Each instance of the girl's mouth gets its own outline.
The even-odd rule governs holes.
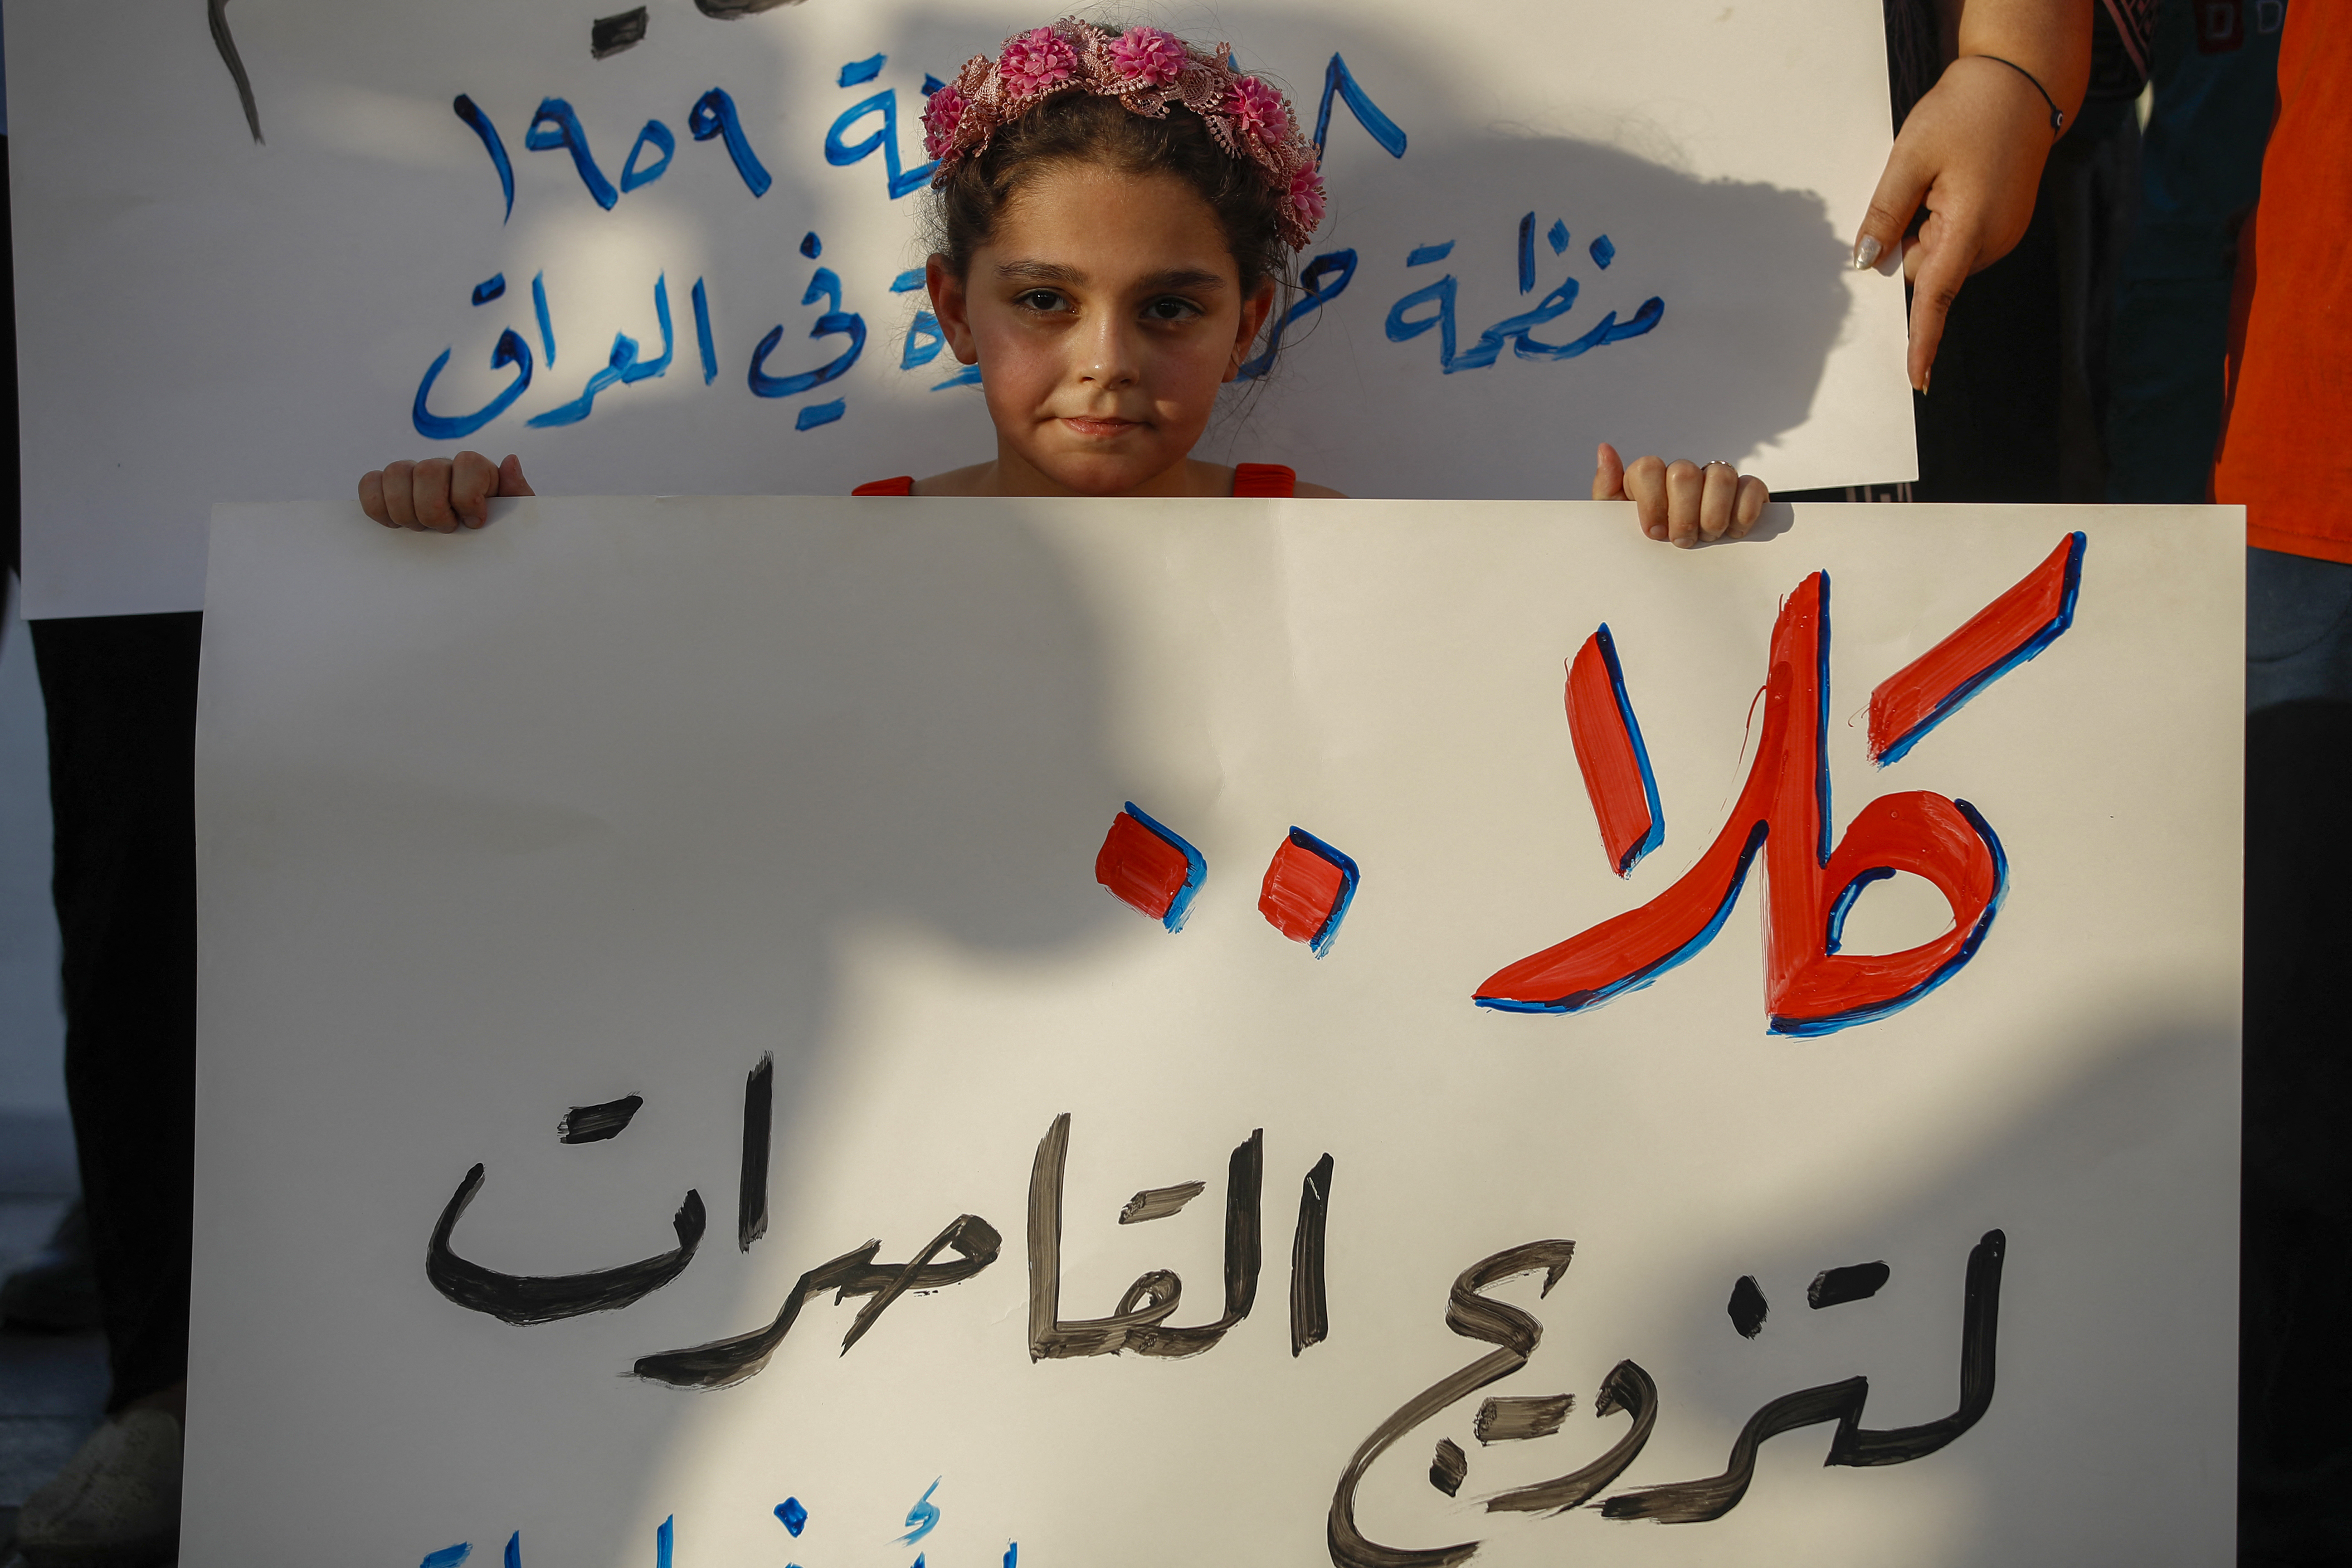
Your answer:
[[[1064,416],[1059,421],[1066,428],[1081,437],[1102,438],[1116,437],[1141,426],[1139,421],[1108,417],[1104,418]]]

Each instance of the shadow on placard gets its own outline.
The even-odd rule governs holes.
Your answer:
[[[1341,464],[1330,481],[1355,494],[1395,496],[1588,496],[1594,445],[1607,439],[1625,453],[1736,461],[1805,423],[1849,305],[1837,272],[1840,247],[1818,196],[1764,185],[1700,181],[1612,148],[1577,141],[1465,138],[1407,153],[1413,179],[1366,192],[1332,245],[1353,239],[1358,268],[1346,292],[1292,328],[1261,395],[1234,394],[1220,443],[1241,456],[1268,445],[1307,473]],[[1331,435],[1327,405],[1336,402],[1385,417],[1399,439],[1345,447]],[[1521,293],[1510,240],[1528,213],[1536,232],[1531,289]],[[1571,281],[1576,298],[1554,321],[1517,331],[1511,325]],[[1446,369],[1446,325],[1438,303],[1406,300],[1454,279],[1453,369]],[[1444,442],[1450,487],[1436,488],[1417,430]],[[1586,247],[1612,229],[1622,240],[1605,270]],[[1407,265],[1414,247],[1457,241],[1444,260]],[[1555,221],[1570,230],[1566,254],[1554,256],[1545,231]],[[1809,279],[1803,289],[1767,294],[1761,279]],[[1654,310],[1662,312],[1648,331],[1606,342]]]
[[[410,1521],[389,1545],[430,1553],[478,1520],[508,1521],[473,1560],[492,1560],[509,1528],[537,1538],[582,1528],[582,1456],[601,1466],[593,1516],[653,1527],[676,1509],[674,1457],[714,1404],[788,1398],[788,1363],[835,1353],[860,1302],[810,1301],[773,1366],[723,1392],[626,1381],[635,1360],[761,1329],[779,1314],[798,1273],[881,1237],[880,1263],[903,1263],[976,1197],[953,1177],[937,1180],[814,1170],[846,1072],[847,967],[877,931],[1010,962],[1045,958],[1144,921],[1094,881],[1094,853],[1123,801],[1150,788],[1116,765],[1108,735],[1112,651],[1066,559],[1016,520],[927,518],[883,500],[849,521],[794,526],[793,502],[713,504],[782,536],[732,574],[677,563],[659,501],[589,563],[573,557],[562,591],[468,587],[462,552],[522,549],[560,524],[508,512],[479,536],[392,540],[393,551],[434,557],[399,616],[399,671],[325,689],[274,655],[338,635],[331,606],[208,625],[207,661],[228,680],[268,664],[273,716],[242,759],[215,729],[207,786],[236,792],[246,767],[284,808],[248,826],[285,868],[272,897],[299,902],[318,876],[365,878],[324,897],[339,945],[402,959],[338,971],[336,1006],[442,1019],[502,1062],[486,1073],[500,1099],[476,1125],[531,1130],[472,1145],[431,1175],[425,1202],[359,1198],[373,1225],[399,1237],[401,1331],[440,1342],[507,1432],[567,1435],[509,1445],[475,1479],[453,1478],[468,1516]],[[473,1160],[488,1165],[486,1196],[454,1229],[457,1257],[512,1276],[611,1269],[667,1247],[616,1239],[623,1221],[656,1231],[690,1184],[707,1205],[707,1226],[683,1274],[622,1310],[519,1324],[431,1293],[423,1265],[437,1211]],[[461,1460],[436,1444],[433,1413],[395,1414],[410,1385],[400,1344],[363,1335],[336,1348],[363,1384],[392,1391],[379,1421],[406,1426],[386,1442],[425,1478]],[[738,1181],[745,1075],[773,1054],[765,1234],[739,1247]],[[192,1546],[224,1537],[226,1502],[269,1479],[216,1444],[192,1449]],[[561,1147],[555,1119],[626,1090],[644,1096],[640,1124],[608,1143]],[[237,1300],[199,1272],[197,1346],[232,1344]],[[807,1217],[838,1176],[877,1194],[839,1231]],[[335,744],[313,749],[301,735],[309,702],[337,714]],[[911,1301],[851,1353],[887,1363]],[[1019,1215],[987,1213],[1006,1238],[1000,1270],[1022,1268]],[[236,1135],[222,1117],[205,1159],[223,1171]],[[519,1019],[519,1036],[478,1037],[490,1020]],[[958,1061],[968,1048],[952,1036],[925,1043]],[[373,1486],[349,1468],[324,1470],[340,1486]],[[447,921],[415,917],[420,899],[454,911]],[[1161,805],[1177,821],[1197,799]]]
[[[629,709],[570,706],[583,763],[629,775],[631,792],[751,833],[664,835],[674,858],[637,853],[615,879],[635,906],[615,932],[667,927],[665,964],[612,986],[629,1014],[610,1027],[639,1028],[718,988],[675,1066],[648,1055],[644,1089],[650,1102],[690,1073],[704,1104],[715,1067],[737,1088],[763,1052],[773,1056],[766,1234],[738,1250],[737,1126],[713,1125],[694,1162],[709,1227],[681,1286],[646,1296],[574,1370],[583,1381],[629,1373],[633,1358],[693,1349],[769,1328],[788,1307],[797,1277],[877,1236],[886,1269],[917,1258],[938,1229],[979,1201],[950,1180],[854,1222],[866,1229],[820,1233],[794,1213],[810,1196],[795,1185],[825,1130],[809,1119],[840,1099],[845,964],[860,933],[913,931],[968,954],[1007,960],[1061,952],[1140,916],[1115,902],[1093,879],[1095,850],[1124,800],[1150,789],[1115,765],[1108,739],[1109,647],[1065,560],[1029,528],[982,521],[960,528],[878,501],[871,524],[801,531],[784,548],[790,567],[751,583],[694,584],[704,608],[681,651],[674,624],[570,622],[579,655],[617,668],[647,660],[666,684],[625,683],[639,694]],[[634,1517],[660,1521],[676,1508],[669,1453],[713,1404],[788,1399],[793,1363],[836,1353],[861,1302],[824,1289],[801,1310],[763,1370],[751,1359],[706,1384],[628,1383],[637,1469],[610,1479],[647,1489]],[[658,700],[667,682],[701,671],[728,683],[726,702]],[[904,1307],[847,1354],[887,1360],[892,1333],[917,1332]],[[1004,1239],[995,1269],[1022,1268],[1019,1215],[986,1214]],[[887,1217],[911,1207],[921,1226]],[[512,1498],[556,1495],[518,1486]]]
[[[1405,155],[1391,158],[1340,100],[1333,102],[1325,147],[1330,216],[1300,262],[1346,248],[1357,264],[1344,291],[1290,327],[1263,389],[1240,388],[1212,441],[1244,458],[1271,452],[1351,493],[1370,496],[1586,497],[1594,444],[1609,439],[1625,453],[1737,460],[1806,421],[1851,306],[1842,273],[1844,246],[1819,194],[1759,183],[1706,179],[1618,146],[1502,123],[1483,87],[1437,77],[1406,37],[1360,11],[1255,18],[1241,46],[1245,63],[1280,62],[1305,126],[1311,128],[1335,52],[1370,98],[1399,108]],[[1342,448],[1328,436],[1332,403],[1386,415],[1398,438]],[[1455,279],[1454,369],[1445,369],[1443,324],[1414,330],[1436,306],[1394,307],[1449,275]],[[1453,488],[1433,488],[1415,429],[1444,440]],[[1624,333],[1654,299],[1664,310],[1654,328],[1574,352],[1612,317]],[[1575,297],[1559,315],[1519,332],[1508,327],[1572,281]],[[1507,328],[1489,363],[1478,347],[1495,328]],[[1412,265],[1413,254],[1452,242],[1450,255]]]
[[[1549,1331],[1528,1369],[1464,1399],[1409,1434],[1367,1479],[1365,1489],[1420,1498],[1423,1529],[1382,1543],[1403,1550],[1486,1537],[1502,1560],[1599,1547],[1620,1532],[1725,1531],[1785,1479],[1822,1466],[1837,1426],[1822,1420],[1766,1437],[1752,1453],[1752,1483],[1717,1520],[1672,1524],[1601,1514],[1609,1499],[1738,1471],[1734,1436],[1771,1400],[1860,1375],[1871,1382],[1859,1426],[1881,1431],[1948,1420],[1961,1406],[1963,1289],[1974,1247],[1993,1230],[2004,1233],[1990,1402],[1945,1446],[1903,1462],[1931,1473],[1947,1499],[1944,1562],[2011,1561],[2023,1528],[2061,1561],[2207,1561],[2230,1541],[2236,1484],[2228,1432],[2234,1412],[2237,1201],[2234,1019],[2116,1032],[2090,1068],[1962,1159],[1901,1182],[1896,1201],[1874,1213],[1823,1225],[1800,1215],[1726,1252],[1714,1270],[1657,1282],[1678,1303],[1641,1346],[1596,1345],[1578,1324],[1572,1279],[1611,1261],[1581,1249],[1567,1284],[1548,1301],[1514,1292]],[[1706,1430],[1698,1465],[1677,1470],[1654,1445],[1580,1509],[1544,1517],[1485,1511],[1484,1500],[1592,1462],[1629,1432],[1627,1413],[1595,1418],[1592,1388],[1562,1389],[1558,1350],[1604,1369],[1622,1354],[1685,1371],[1657,1387],[1657,1432]],[[1551,1395],[1573,1392],[1576,1409],[1553,1442],[1487,1448],[1471,1422],[1481,1398]],[[2182,1204],[2116,1201],[2185,1162],[2224,1175]],[[1441,1437],[1470,1457],[1456,1504],[1437,1518],[1423,1473]],[[2208,1434],[2204,1461],[2147,1466],[2134,1435]],[[1833,1468],[1824,1486],[1857,1500],[1895,1472],[1868,1465]],[[2095,1457],[2066,1447],[2062,1432],[2107,1434]],[[2137,1517],[2105,1507],[2137,1484],[2148,1500]],[[2085,1381],[2107,1397],[2095,1411],[2071,1403]],[[2203,1491],[2153,1489],[2193,1473]],[[1893,1257],[1892,1277],[1871,1264]]]

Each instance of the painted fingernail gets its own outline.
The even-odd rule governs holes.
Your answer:
[[[1871,268],[1880,257],[1883,248],[1880,242],[1874,237],[1865,235],[1858,240],[1853,249],[1851,265],[1853,270],[1864,270]]]

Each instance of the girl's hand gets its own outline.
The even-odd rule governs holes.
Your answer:
[[[1654,456],[1643,456],[1627,466],[1613,447],[1604,442],[1598,449],[1591,497],[1597,500],[1633,500],[1646,536],[1688,549],[1704,542],[1744,538],[1755,526],[1769,496],[1761,479],[1738,474],[1730,464],[1719,461],[1700,466],[1681,458],[1670,464]]]
[[[496,467],[484,455],[468,450],[454,458],[395,462],[363,475],[358,485],[359,499],[365,515],[385,527],[448,533],[463,527],[478,529],[488,524],[488,500],[502,496],[531,496],[535,493],[522,474],[518,457],[510,454]]]

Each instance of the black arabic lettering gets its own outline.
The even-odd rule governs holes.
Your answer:
[[[772,1124],[773,1054],[764,1054],[746,1080],[739,1186],[739,1249],[748,1253],[752,1242],[764,1234],[767,1225],[767,1193]]]
[[[1488,1500],[1486,1511],[1556,1512],[1578,1507],[1611,1485],[1637,1458],[1648,1441],[1655,1423],[1659,1398],[1654,1380],[1637,1363],[1622,1360],[1603,1380],[1593,1409],[1596,1416],[1605,1417],[1622,1409],[1633,1416],[1631,1427],[1609,1450],[1589,1464],[1555,1479],[1513,1489]]]
[[[1166,1326],[1181,1302],[1181,1280],[1168,1269],[1148,1271],[1129,1286],[1112,1314],[1099,1319],[1065,1320],[1060,1316],[1062,1208],[1070,1120],[1065,1112],[1048,1129],[1033,1164],[1027,1232],[1030,1280],[1030,1341],[1033,1360],[1074,1358],[1130,1351],[1145,1355],[1184,1357],[1206,1352],[1248,1316],[1255,1304],[1262,1261],[1261,1205],[1264,1169],[1262,1128],[1232,1152],[1227,1176],[1224,1237],[1224,1311],[1214,1322],[1190,1326]],[[1293,1356],[1328,1336],[1324,1238],[1334,1160],[1327,1152],[1305,1178],[1293,1247],[1289,1307]],[[1139,1192],[1120,1210],[1119,1224],[1139,1223],[1177,1215],[1206,1184],[1190,1182]]]
[[[856,1318],[843,1342],[845,1355],[897,1299],[908,1292],[937,1290],[975,1276],[995,1261],[1003,1246],[1000,1233],[983,1218],[967,1213],[951,1221],[923,1250],[903,1265],[874,1262],[881,1243],[876,1239],[802,1274],[773,1321],[763,1329],[697,1346],[641,1357],[632,1369],[637,1377],[678,1387],[717,1389],[742,1382],[760,1372],[790,1331],[804,1304],[832,1289],[838,1303],[856,1295],[873,1297]],[[950,1263],[933,1262],[940,1253],[952,1250],[959,1258]]]
[[[1184,1357],[1206,1352],[1245,1318],[1254,1306],[1262,1260],[1260,1206],[1263,1181],[1263,1129],[1255,1131],[1230,1156],[1226,1194],[1223,1315],[1213,1322],[1192,1326],[1163,1326],[1181,1302],[1181,1280],[1167,1269],[1149,1271],[1130,1285],[1112,1316],[1067,1321],[1060,1317],[1060,1254],[1063,1190],[1071,1117],[1066,1112],[1056,1117],[1041,1143],[1032,1170],[1027,1233],[1030,1280],[1030,1335],[1032,1360],[1073,1358],[1131,1350],[1145,1356]],[[1150,1194],[1140,1194],[1129,1208],[1139,1215]]]
[[[1541,1338],[1541,1325],[1529,1312],[1487,1298],[1481,1292],[1509,1279],[1541,1270],[1546,1297],[1563,1276],[1573,1256],[1573,1241],[1541,1239],[1493,1254],[1462,1273],[1452,1286],[1444,1321],[1456,1335],[1499,1347],[1423,1391],[1392,1414],[1362,1442],[1339,1478],[1328,1515],[1328,1545],[1336,1568],[1448,1568],[1476,1552],[1478,1542],[1432,1549],[1400,1549],[1372,1542],[1362,1534],[1355,1521],[1355,1499],[1362,1477],[1377,1458],[1408,1433],[1465,1395],[1523,1368]]]
[[[674,1279],[692,1259],[706,1227],[705,1211],[698,1192],[690,1189],[672,1221],[680,1245],[673,1250],[614,1268],[565,1276],[527,1276],[499,1273],[456,1255],[450,1243],[456,1224],[482,1187],[485,1167],[477,1163],[462,1181],[435,1225],[428,1246],[425,1274],[437,1291],[456,1304],[519,1325],[543,1323],[586,1313],[625,1308]]]
[[[2000,1290],[2006,1243],[2003,1231],[1988,1231],[1970,1252],[1966,1273],[1958,1406],[1952,1415],[1910,1427],[1874,1430],[1859,1426],[1868,1391],[1867,1379],[1860,1376],[1782,1395],[1756,1411],[1736,1439],[1725,1472],[1714,1478],[1642,1489],[1607,1500],[1601,1511],[1611,1519],[1652,1519],[1665,1522],[1700,1522],[1720,1518],[1741,1500],[1752,1479],[1756,1451],[1764,1440],[1782,1433],[1831,1420],[1838,1423],[1826,1465],[1870,1467],[1906,1463],[1945,1447],[1976,1424],[1990,1407],[1994,1389]]]
[[[1327,1151],[1303,1180],[1299,1215],[1294,1237],[1289,1308],[1293,1357],[1328,1337],[1329,1324],[1326,1281],[1325,1238],[1334,1159]]]

